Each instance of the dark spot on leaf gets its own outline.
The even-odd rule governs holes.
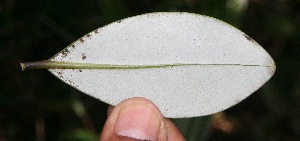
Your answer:
[[[63,72],[57,72],[59,78],[63,79],[63,75],[62,77]]]
[[[85,60],[86,58],[86,57],[85,53],[82,53],[82,60]]]
[[[73,48],[75,48],[75,45],[73,44],[70,46]]]
[[[81,38],[80,41],[82,43],[85,41]]]
[[[98,29],[97,29],[93,31],[95,32],[93,33],[99,33]]]
[[[61,54],[62,52],[62,57],[64,58],[68,55],[69,51],[68,48],[66,48],[63,50],[62,50]]]
[[[248,40],[252,42],[254,42],[254,40],[250,37],[248,35],[244,34],[244,37]]]
[[[89,38],[92,36],[89,34],[85,35]]]
[[[82,70],[79,70],[79,72],[82,72]]]
[[[123,20],[118,20],[117,23],[121,23],[122,21]]]
[[[73,84],[75,83],[70,80],[68,80],[69,83],[75,85]]]

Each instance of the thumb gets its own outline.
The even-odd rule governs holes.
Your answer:
[[[175,141],[184,141],[183,137],[179,131],[174,124],[170,123],[170,120],[165,119],[157,107],[150,101],[146,99],[142,98],[132,98],[125,100],[120,103],[113,108],[108,110],[109,115],[102,132],[100,137],[100,141],[132,141],[141,140],[162,141],[166,141],[172,139]]]

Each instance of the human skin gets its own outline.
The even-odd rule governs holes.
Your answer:
[[[131,98],[123,101],[114,107],[110,106],[107,113],[108,117],[105,124],[100,137],[100,141],[137,141],[141,140],[162,141],[185,141],[183,136],[175,125],[168,119],[164,118],[162,114],[156,105],[151,101],[144,98]]]

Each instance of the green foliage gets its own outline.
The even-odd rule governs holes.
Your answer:
[[[83,129],[78,129],[70,133],[65,134],[68,136],[64,139],[61,140],[70,141],[95,141],[99,139],[98,135],[96,133],[88,131],[89,130]]]
[[[0,4],[0,64],[2,68],[0,78],[0,140],[34,140],[38,141],[49,140],[97,140],[106,118],[106,111],[107,105],[72,88],[52,76],[47,71],[41,70],[21,72],[19,62],[48,59],[54,54],[64,48],[76,39],[93,30],[108,23],[130,16],[149,12],[164,11],[184,11],[202,14],[218,18],[232,24],[249,35],[266,49],[275,60],[277,67],[276,75],[261,89],[239,104],[223,112],[220,118],[215,115],[188,119],[173,119],[188,140],[238,140],[249,141],[255,140],[259,141],[272,140],[300,140],[300,48],[300,19],[300,2],[296,0],[273,1],[269,0],[169,0],[92,0],[83,1],[77,0],[53,1],[48,0],[32,1],[3,0]],[[246,2],[241,4],[237,1]]]

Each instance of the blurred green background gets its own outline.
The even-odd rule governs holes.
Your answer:
[[[1,68],[0,99],[0,141],[26,140],[31,141],[61,140],[74,141],[97,141],[106,118],[107,105],[68,86],[45,70],[35,70],[22,72],[19,63],[25,61],[34,61],[47,59],[80,37],[97,28],[120,19],[149,12],[174,11],[180,11],[196,13],[206,15],[220,19],[235,26],[250,36],[265,48],[275,60],[277,67],[276,75],[260,89],[245,100],[237,105],[225,111],[209,116],[186,119],[173,119],[188,141],[219,141],[239,140],[246,141],[300,141],[300,32],[300,0],[294,0],[65,0],[61,1],[55,0],[0,0],[0,63]]]

